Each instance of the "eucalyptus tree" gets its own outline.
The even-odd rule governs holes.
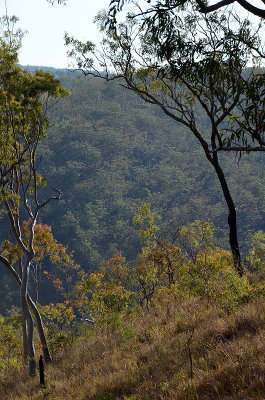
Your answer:
[[[212,3],[214,4],[209,4],[207,0],[196,0],[192,1],[197,5],[197,10],[203,14],[207,14],[216,11],[220,9],[231,5],[238,4],[244,9],[249,12],[261,18],[265,19],[265,8],[261,8],[249,1],[245,0],[217,0]],[[181,9],[191,3],[191,0],[144,0],[148,5],[148,9],[144,11],[140,10],[140,15],[144,17],[150,16],[151,14],[155,14],[160,17],[173,10]],[[139,4],[143,3],[143,0],[140,1],[132,0],[110,0],[110,15],[116,22],[116,14],[123,9],[124,5],[129,4]],[[68,0],[45,0],[52,4],[58,3],[59,4],[66,4]],[[265,0],[260,0],[261,2],[265,4]]]
[[[167,29],[167,24],[168,14],[181,11],[192,3],[196,6],[197,11],[203,14],[207,14],[222,9],[226,8],[229,6],[240,5],[242,9],[262,19],[265,19],[265,4],[265,0],[259,0],[264,4],[263,8],[253,2],[245,0],[215,0],[210,3],[206,0],[144,0],[146,1],[138,0],[110,0],[109,15],[111,23],[116,24],[117,20],[117,16],[124,8],[128,4],[138,5],[139,9],[138,14],[140,16],[149,23],[154,23],[156,20],[161,28]]]
[[[158,106],[171,119],[189,129],[201,146],[205,156],[216,172],[228,209],[229,240],[235,267],[242,276],[243,270],[237,235],[237,221],[236,208],[219,157],[219,152],[238,152],[265,151],[265,116],[264,111],[265,101],[264,74],[260,68],[264,57],[258,28],[253,31],[248,20],[241,21],[236,15],[215,13],[205,15],[191,7],[182,11],[181,16],[173,10],[168,15],[168,30],[156,30],[155,26],[143,24],[141,17],[131,14],[120,23],[115,25],[115,29],[109,23],[109,15],[102,13],[97,19],[104,36],[100,50],[91,42],[83,43],[66,35],[66,43],[70,46],[69,55],[76,59],[76,65],[86,73],[108,80],[119,79],[121,85],[136,93],[147,102]]]
[[[30,310],[30,306],[35,316],[46,362],[50,360],[49,352],[40,316],[35,304],[30,297],[28,291],[29,272],[34,255],[34,230],[40,210],[49,203],[60,198],[60,193],[57,188],[54,195],[41,200],[39,194],[39,187],[46,185],[46,180],[36,172],[39,164],[38,153],[38,145],[44,136],[49,124],[47,116],[47,111],[51,105],[51,99],[57,99],[69,93],[61,87],[59,82],[49,73],[37,70],[33,75],[17,66],[19,42],[15,40],[8,29],[0,40],[0,201],[1,213],[6,215],[9,223],[10,232],[6,233],[6,240],[2,244],[0,252],[0,260],[10,271],[20,286],[20,294],[24,326],[24,345],[27,349],[29,360],[29,374],[34,376],[36,367],[35,354],[33,339],[34,323]],[[10,239],[10,233],[14,242],[22,255],[22,261],[19,265],[17,271],[12,264],[12,257],[6,253],[6,244]],[[22,235],[21,213],[29,219],[29,234],[27,238]]]

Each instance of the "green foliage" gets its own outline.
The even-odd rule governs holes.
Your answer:
[[[265,264],[265,233],[262,231],[257,231],[259,232],[254,233],[249,254],[248,258],[247,256],[247,261],[249,262],[251,271],[254,271],[259,270],[264,268]]]
[[[20,332],[20,326],[21,320],[20,316],[16,314],[10,317],[0,317],[0,372],[4,373],[9,371],[10,367],[14,368],[20,364],[20,351],[21,345]]]
[[[189,295],[198,296],[213,304],[217,304],[227,310],[232,311],[236,309],[243,299],[247,297],[250,292],[250,288],[248,280],[246,277],[240,278],[237,273],[233,268],[231,255],[229,252],[216,248],[206,250],[199,252],[195,263],[192,262],[188,264],[187,273],[179,283],[180,286],[188,290]]]
[[[64,347],[70,343],[70,341],[69,334],[68,334],[64,332],[58,332],[55,328],[54,330],[50,329],[49,328],[48,334],[48,338],[52,354],[52,356],[56,355],[58,352],[66,348]]]
[[[157,225],[154,224],[155,217],[151,211],[151,207],[150,203],[143,203],[141,207],[139,208],[138,213],[133,219],[135,226],[140,228],[139,238],[141,242],[146,245],[142,249],[143,254],[146,255],[153,249],[156,247],[156,237],[155,232],[159,229]]]
[[[139,233],[143,233],[144,245],[135,265],[130,267],[122,256],[118,255],[110,259],[100,267],[99,272],[83,275],[75,287],[76,295],[80,298],[85,295],[87,300],[85,306],[87,314],[93,317],[99,326],[112,326],[119,330],[125,337],[134,337],[135,333],[126,320],[137,308],[137,303],[150,309],[160,304],[168,304],[169,308],[173,300],[177,298],[202,298],[207,304],[216,305],[230,312],[235,310],[250,293],[250,285],[246,277],[240,278],[234,269],[231,254],[227,251],[219,248],[214,233],[215,228],[212,223],[197,220],[193,223],[178,229],[178,235],[177,239],[179,246],[166,240],[157,239],[154,233],[157,229],[154,224],[154,218],[149,205],[145,204],[138,213],[135,220],[142,229]]]
[[[22,205],[26,202],[26,197],[34,194],[36,199],[36,187],[46,186],[46,178],[41,177],[37,172],[35,166],[37,159],[36,150],[40,140],[44,138],[46,129],[50,126],[46,111],[51,105],[49,100],[70,95],[68,91],[63,89],[59,81],[49,72],[40,70],[30,73],[18,66],[17,57],[20,41],[16,39],[16,35],[10,29],[12,23],[16,21],[5,17],[5,24],[7,29],[0,38],[0,114],[0,182],[1,186],[0,201],[1,211],[8,209],[8,201],[11,213],[18,214]]]
[[[214,238],[215,228],[213,223],[204,221],[196,220],[196,221],[181,228],[180,233],[180,242],[184,244],[186,252],[193,258],[196,258],[196,255],[200,252],[206,251],[208,247],[209,248],[213,247],[216,243],[216,239]]]
[[[62,88],[58,80],[54,79],[53,75],[48,72],[42,71],[37,71],[33,74],[28,73],[16,65],[17,59],[16,49],[14,50],[1,41],[1,71],[0,78],[1,86],[0,101],[1,117],[0,122],[1,130],[0,141],[1,145],[0,162],[1,168],[10,168],[11,166],[20,164],[22,155],[26,158],[30,156],[24,153],[35,143],[36,144],[44,135],[45,131],[49,125],[47,117],[44,114],[46,109],[49,96],[60,98],[70,93]]]
[[[247,278],[240,278],[234,269],[231,254],[227,251],[218,248],[216,239],[214,235],[215,226],[211,223],[197,220],[195,222],[183,227],[179,229],[177,240],[179,247],[166,240],[165,241],[155,242],[148,252],[143,252],[134,270],[135,278],[139,292],[142,293],[142,301],[145,300],[148,308],[150,303],[155,303],[154,296],[159,302],[171,304],[172,298],[186,296],[193,296],[205,299],[208,303],[217,304],[225,309],[230,311],[235,310],[242,300],[250,294],[250,287]]]
[[[96,273],[91,273],[85,283],[85,290],[89,293],[90,300],[87,306],[87,312],[95,317],[97,323],[102,323],[119,325],[119,321],[123,313],[127,311],[133,304],[135,295],[129,288],[130,282],[128,282],[129,278],[129,272],[124,259],[121,255],[117,255],[109,260],[100,268],[100,272]]]
[[[104,395],[96,397],[96,399],[94,400],[113,400],[114,398],[113,394],[109,393],[109,394]]]

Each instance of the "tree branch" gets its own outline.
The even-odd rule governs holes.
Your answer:
[[[256,147],[238,146],[232,146],[228,147],[224,147],[222,148],[220,147],[213,151],[211,151],[212,153],[222,151],[229,151],[246,152],[265,152],[265,147]]]
[[[265,19],[265,10],[256,7],[245,0],[223,0],[219,1],[215,4],[210,6],[206,6],[204,2],[201,0],[196,0],[196,1],[199,6],[199,11],[206,14],[211,12],[216,11],[221,8],[234,3],[236,1],[245,9],[254,15],[258,16],[264,19]]]
[[[17,232],[15,219],[12,211],[9,206],[8,201],[4,201],[4,205],[6,209],[10,225],[11,230],[14,237],[17,243],[21,249],[25,254],[29,254],[29,252],[25,245],[24,244],[20,236],[20,234],[21,233]],[[3,195],[5,195],[4,191],[2,190]]]
[[[244,0],[237,0],[238,3],[244,8],[248,11],[255,15],[260,17],[264,19],[265,19],[265,10],[258,8],[249,3],[248,1]]]
[[[199,11],[206,14],[207,13],[209,13],[218,10],[218,9],[231,4],[235,2],[235,0],[224,0],[220,1],[215,4],[210,6],[206,6],[204,2],[201,0],[196,0],[196,3],[200,6]]]

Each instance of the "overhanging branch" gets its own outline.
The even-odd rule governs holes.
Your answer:
[[[265,10],[256,7],[245,0],[222,0],[217,2],[216,4],[209,6],[205,5],[204,1],[200,0],[196,0],[196,1],[199,6],[199,11],[206,14],[211,12],[216,11],[221,8],[229,5],[235,3],[235,1],[236,1],[245,9],[251,13],[255,15],[265,19]]]
[[[221,151],[229,151],[246,152],[265,152],[265,147],[256,147],[238,146],[231,146],[229,147],[220,147],[215,150],[212,150],[211,153],[213,153]]]
[[[223,7],[231,4],[235,2],[235,0],[224,0],[220,1],[215,4],[210,6],[206,6],[204,2],[205,1],[200,0],[196,0],[196,3],[200,6],[199,11],[203,13],[208,13],[213,12]]]

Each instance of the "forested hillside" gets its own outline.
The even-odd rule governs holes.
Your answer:
[[[46,140],[42,145],[44,163],[43,170],[48,179],[48,185],[59,187],[63,193],[62,199],[56,208],[48,210],[43,218],[44,222],[52,225],[55,236],[63,243],[75,250],[77,261],[91,269],[95,268],[100,260],[107,258],[120,251],[130,259],[135,257],[139,249],[137,235],[132,219],[141,202],[148,201],[166,224],[173,218],[178,225],[183,225],[198,219],[204,219],[214,222],[219,229],[219,237],[225,247],[228,242],[226,237],[227,213],[220,188],[213,171],[205,159],[200,147],[191,134],[165,116],[154,106],[146,104],[133,93],[125,90],[116,83],[107,83],[102,80],[84,77],[71,80],[71,72],[62,84],[71,90],[71,97],[60,102],[52,111],[50,117],[54,126],[48,131]],[[265,162],[262,154],[242,155],[242,159],[232,154],[225,154],[222,160],[225,172],[237,206],[241,247],[246,251],[251,236],[254,232],[265,228],[264,208],[265,198],[264,171]]]
[[[75,252],[75,260],[83,266],[85,270],[95,270],[102,260],[109,258],[120,252],[130,260],[135,259],[140,247],[137,230],[133,223],[133,218],[141,202],[150,202],[153,211],[162,217],[160,224],[166,228],[173,220],[175,226],[181,226],[199,219],[214,222],[220,244],[229,249],[227,233],[227,212],[219,184],[211,167],[207,162],[200,147],[191,134],[165,116],[154,106],[146,104],[134,94],[124,89],[116,82],[107,83],[100,79],[88,78],[71,71],[51,69],[55,76],[61,79],[63,86],[71,90],[71,97],[60,101],[50,112],[51,127],[47,132],[47,137],[40,145],[42,156],[41,170],[47,178],[47,188],[58,187],[63,193],[60,202],[45,209],[40,216],[42,222],[51,226],[56,239]],[[222,160],[226,175],[237,206],[240,244],[245,256],[249,249],[253,233],[259,230],[265,230],[265,211],[264,158],[262,153],[237,156],[230,154],[224,154]],[[14,295],[8,290],[2,305],[2,313],[7,304],[14,304]],[[16,289],[9,276],[3,274],[3,283]],[[30,71],[35,68],[27,67]]]

